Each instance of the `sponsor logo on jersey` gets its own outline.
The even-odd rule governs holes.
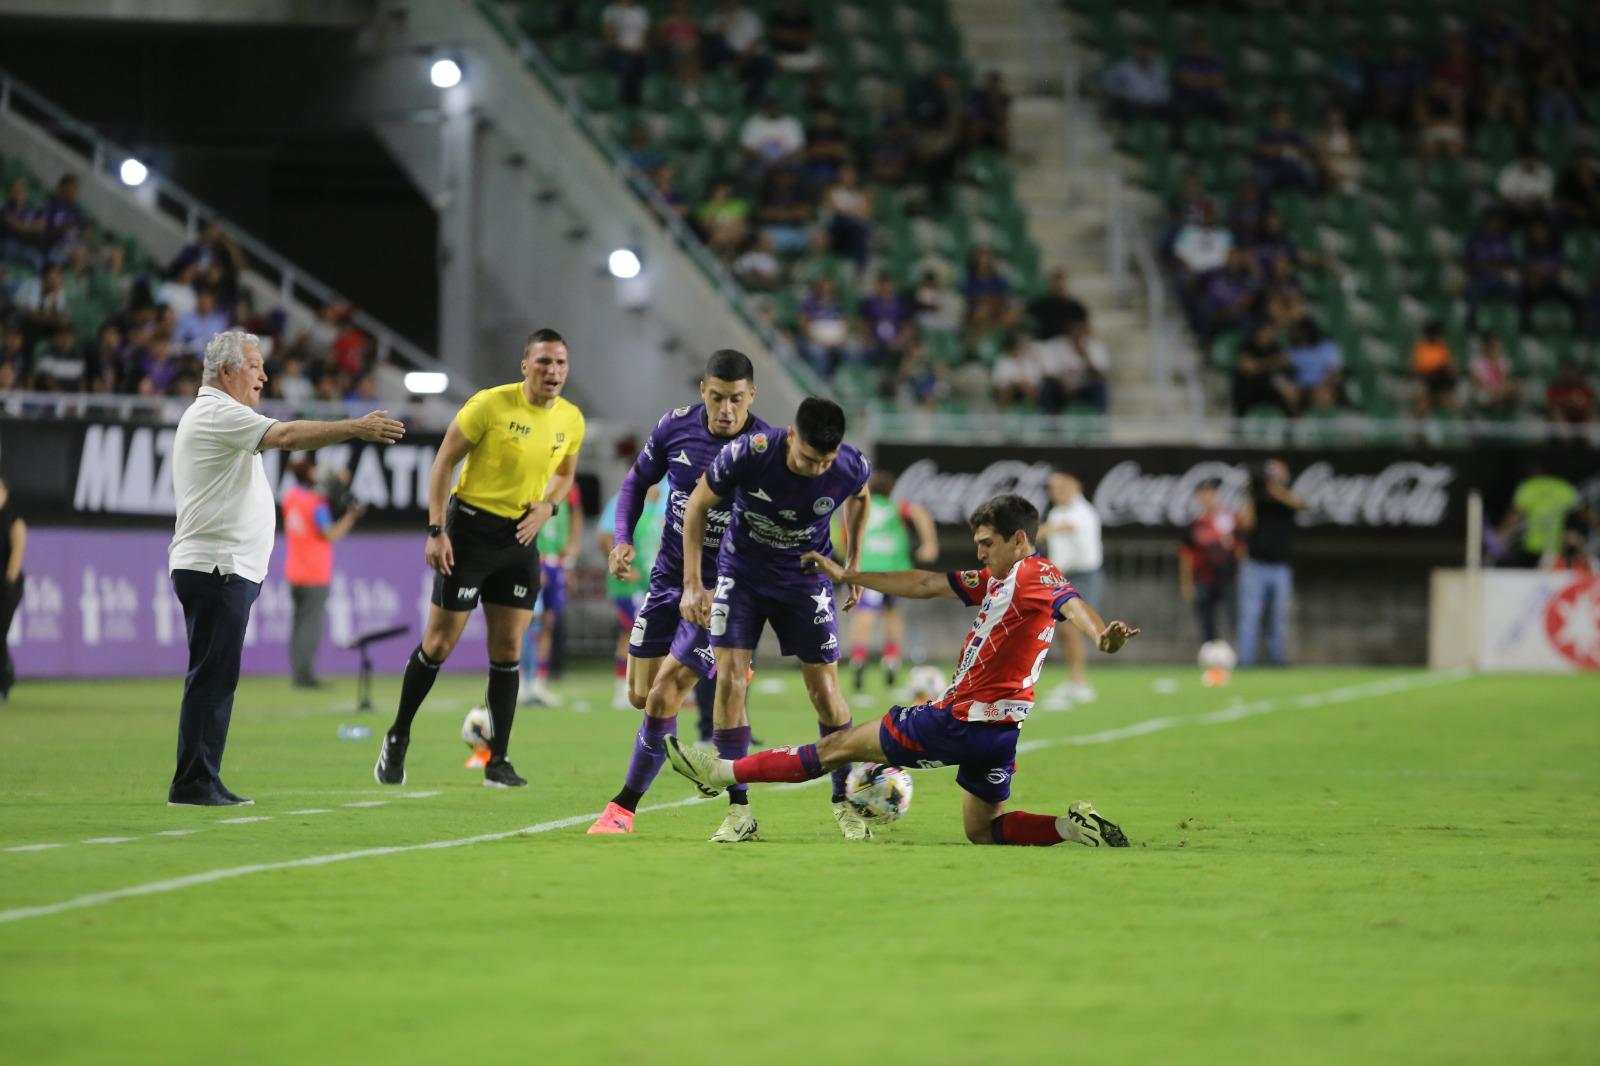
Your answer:
[[[771,497],[758,487],[750,492],[751,497],[766,502],[772,502]]]
[[[830,497],[822,497],[814,501],[813,508],[814,513],[818,515],[825,515],[830,513],[834,510],[835,504],[835,500]]]
[[[675,417],[682,417],[688,413],[691,409],[691,405],[685,405],[673,409],[672,414]]]
[[[670,461],[675,463],[679,463],[685,465],[693,465],[692,461],[687,455],[685,450],[681,450],[678,454],[672,457]]]
[[[831,591],[826,590],[811,597],[815,604],[816,614],[814,618],[814,624],[824,624],[833,620],[833,607]],[[823,647],[836,646],[837,642],[836,636],[830,636],[830,644],[825,644]]]
[[[961,583],[966,587],[975,589],[979,586],[980,580],[980,573],[977,571],[962,571],[960,577]]]
[[[756,453],[764,453],[768,445],[768,439],[765,433],[758,433],[751,436],[750,440],[752,451]]]
[[[797,521],[797,513],[791,510],[779,510],[779,517],[788,521]]]

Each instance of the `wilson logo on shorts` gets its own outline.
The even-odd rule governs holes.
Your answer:
[[[528,589],[527,586],[521,585],[514,585],[513,590],[514,596],[520,598],[526,597],[528,593]]]

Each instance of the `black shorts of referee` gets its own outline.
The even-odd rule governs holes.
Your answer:
[[[454,560],[451,575],[435,574],[431,603],[444,610],[471,611],[479,602],[532,610],[541,586],[537,544],[522,545],[516,538],[517,518],[505,518],[451,497],[447,510],[445,530],[451,541]]]

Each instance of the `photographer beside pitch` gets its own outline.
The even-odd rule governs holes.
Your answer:
[[[177,427],[172,463],[176,509],[175,535],[168,552],[173,586],[184,612],[189,653],[182,703],[176,769],[169,791],[169,806],[229,806],[253,803],[229,790],[220,779],[220,771],[240,669],[245,630],[268,566],[275,535],[277,505],[259,453],[267,449],[312,450],[354,438],[386,445],[402,438],[405,426],[378,410],[354,420],[280,422],[257,413],[266,376],[259,338],[239,330],[215,334],[205,347],[202,386]]]
[[[964,643],[952,683],[941,698],[927,704],[893,708],[880,720],[826,736],[819,743],[769,750],[732,761],[666,739],[671,766],[710,797],[735,783],[807,781],[854,761],[890,763],[914,770],[957,765],[957,784],[964,790],[963,821],[966,837],[975,844],[1047,846],[1069,841],[1091,846],[1127,847],[1127,836],[1086,801],[1072,802],[1065,817],[1007,811],[1019,732],[1033,704],[1033,688],[1050,649],[1056,621],[1068,621],[1108,653],[1114,653],[1140,632],[1117,620],[1107,624],[1034,546],[1039,520],[1037,509],[1023,497],[1009,493],[989,500],[968,519],[982,569],[940,573],[919,570],[873,573],[848,570],[814,550],[803,555],[804,563],[836,582],[908,598],[953,597],[980,610]]]

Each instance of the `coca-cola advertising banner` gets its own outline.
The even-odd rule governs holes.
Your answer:
[[[1534,453],[1524,450],[1427,451],[1392,448],[1265,451],[1239,448],[958,446],[893,443],[878,446],[877,465],[898,474],[895,498],[924,505],[941,524],[964,526],[968,515],[987,499],[1004,492],[1020,493],[1045,511],[1049,505],[1047,482],[1057,470],[1077,476],[1108,531],[1120,528],[1146,532],[1175,531],[1196,516],[1196,488],[1208,481],[1219,481],[1225,507],[1238,508],[1246,497],[1253,472],[1268,458],[1281,458],[1290,466],[1292,490],[1306,502],[1298,524],[1320,535],[1459,539],[1464,535],[1465,499],[1475,484],[1491,502],[1506,499]],[[1584,458],[1578,454],[1550,452],[1547,466],[1558,471]]]
[[[139,530],[100,531],[34,527],[27,542],[25,594],[7,639],[21,677],[166,676],[181,679],[187,663],[184,617],[172,588],[166,559],[171,533]],[[427,610],[433,575],[423,561],[423,538],[415,534],[354,534],[338,544],[318,668],[329,675],[354,673],[360,658],[347,647],[363,635],[394,626],[407,626],[407,632],[372,648],[373,663],[381,670],[397,671],[417,641]],[[284,544],[280,537],[246,634],[242,669],[249,674],[288,675],[292,607],[290,589],[282,577]],[[487,654],[481,612],[474,612],[449,666],[486,668]]]

